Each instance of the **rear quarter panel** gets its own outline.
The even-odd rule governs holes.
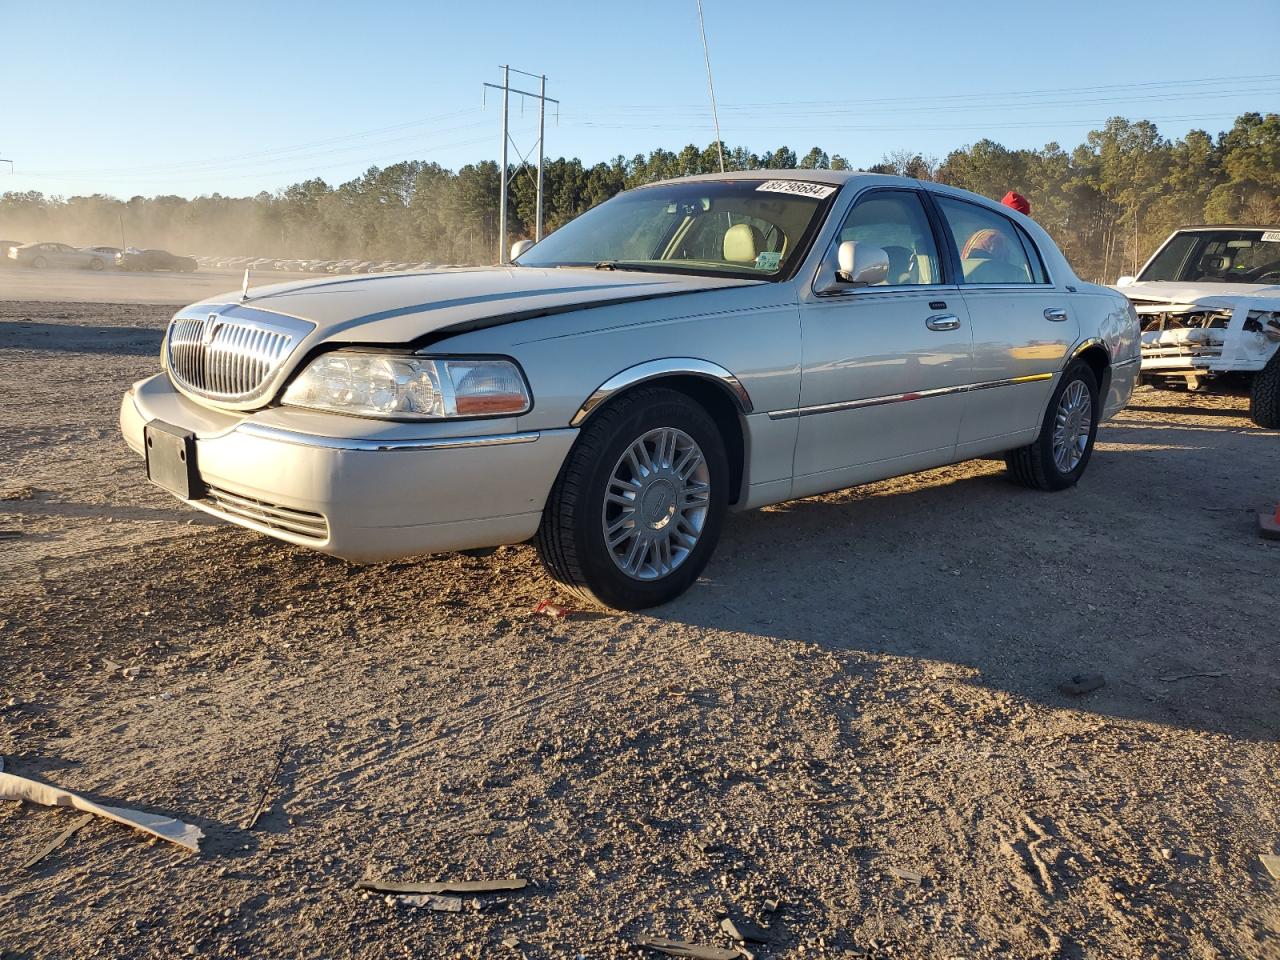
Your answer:
[[[1110,357],[1111,373],[1103,401],[1103,420],[1112,417],[1128,404],[1140,371],[1140,326],[1129,302],[1124,296],[1108,288],[1090,284],[1080,284],[1074,304],[1080,323],[1082,343],[1091,340],[1101,340]]]

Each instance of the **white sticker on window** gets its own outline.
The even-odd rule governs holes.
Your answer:
[[[819,200],[827,198],[837,190],[836,186],[815,183],[795,180],[771,180],[763,183],[756,188],[757,192],[773,192],[810,197]]]
[[[1267,231],[1262,234],[1262,242],[1280,242],[1280,231]]]
[[[758,254],[754,264],[756,269],[774,271],[778,269],[782,255],[780,251],[763,251]]]

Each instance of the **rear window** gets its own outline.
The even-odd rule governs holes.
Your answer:
[[[935,199],[946,220],[960,258],[963,281],[968,284],[1028,284],[1045,282],[1044,272],[1034,248],[1016,225],[1006,217],[975,204],[935,195]]]

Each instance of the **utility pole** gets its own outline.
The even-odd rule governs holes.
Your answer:
[[[725,173],[725,164],[716,103],[704,21],[701,0],[697,0],[696,4],[698,16],[708,83],[719,160],[720,172]]]
[[[543,229],[543,206],[545,118],[546,103],[553,103],[559,106],[559,101],[546,96],[546,76],[532,74],[502,65],[503,82],[500,86],[485,82],[484,87],[503,91],[501,131],[502,135],[499,206],[499,264],[508,263],[507,195],[509,184],[508,146],[514,147],[523,167],[527,162],[527,153],[521,154],[509,134],[509,95],[513,93],[539,100],[539,132],[537,142],[538,156],[536,190],[535,241],[541,241]],[[534,93],[511,87],[510,76],[512,72],[540,80],[540,92]]]

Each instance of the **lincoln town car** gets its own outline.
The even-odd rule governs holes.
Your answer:
[[[119,414],[124,438],[145,461],[148,478],[193,507],[252,530],[352,561],[369,562],[532,541],[547,570],[567,589],[606,606],[633,610],[670,601],[695,582],[711,557],[727,514],[978,457],[1003,457],[1013,482],[1049,492],[1077,484],[1089,464],[1098,425],[1127,404],[1140,368],[1140,335],[1135,310],[1119,292],[1079,280],[1050,237],[1033,220],[987,199],[946,186],[891,176],[817,170],[731,172],[665,181],[622,192],[534,243],[520,242],[502,266],[321,279],[245,289],[178,310],[163,340],[160,374],[132,385]]]

